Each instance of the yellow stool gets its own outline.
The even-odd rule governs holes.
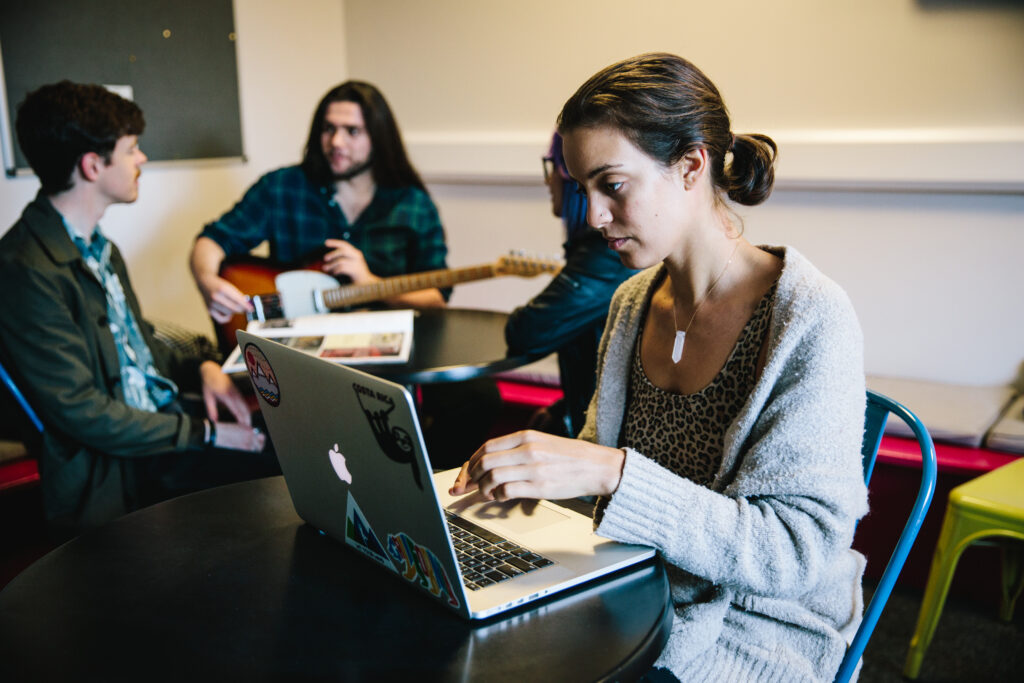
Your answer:
[[[1024,457],[954,488],[950,493],[942,528],[936,547],[920,612],[903,671],[904,676],[913,679],[918,676],[925,653],[931,642],[960,555],[968,545],[987,538],[1012,539],[1002,545],[1002,598],[1000,616],[1005,622],[1012,619],[1015,603],[1024,583],[1024,536]]]

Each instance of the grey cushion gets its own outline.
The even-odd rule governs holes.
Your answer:
[[[935,441],[944,442],[973,447],[980,447],[990,429],[1001,416],[1015,393],[1010,385],[987,386],[972,386],[888,377],[867,376],[867,387],[903,404],[920,418]],[[887,422],[886,433],[901,436],[912,437],[910,429],[903,424],[901,420],[892,419]]]

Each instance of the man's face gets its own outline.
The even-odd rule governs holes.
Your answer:
[[[328,106],[321,135],[321,143],[324,156],[335,177],[350,177],[366,169],[369,163],[372,147],[369,135],[366,130],[364,120],[360,106],[353,102],[333,102]]]
[[[110,156],[110,161],[102,166],[97,181],[100,191],[113,203],[132,203],[138,198],[138,179],[141,173],[141,167],[148,159],[139,147],[137,135],[126,135],[118,139]]]

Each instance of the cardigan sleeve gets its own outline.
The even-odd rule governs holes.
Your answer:
[[[865,402],[861,333],[851,306],[842,291],[800,311],[790,319],[777,322],[783,331],[742,414],[726,433],[726,450],[735,449],[737,456],[731,470],[720,472],[712,488],[705,488],[668,470],[629,448],[620,484],[605,509],[596,532],[614,539],[657,547],[668,562],[696,576],[740,592],[775,597],[797,596],[813,588],[839,554],[850,548],[856,520],[867,511],[860,451]]]

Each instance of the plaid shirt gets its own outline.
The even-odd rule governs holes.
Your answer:
[[[293,166],[270,172],[258,180],[235,206],[219,219],[206,225],[200,235],[211,239],[221,246],[229,257],[245,254],[265,240],[269,241],[271,257],[286,267],[300,267],[320,260],[325,251],[323,244],[328,237],[346,240],[362,251],[370,271],[382,277],[446,268],[447,249],[444,232],[437,209],[428,195],[415,187],[392,188],[377,187],[373,201],[351,225],[333,196],[333,187],[316,187],[309,182],[299,166]]]

